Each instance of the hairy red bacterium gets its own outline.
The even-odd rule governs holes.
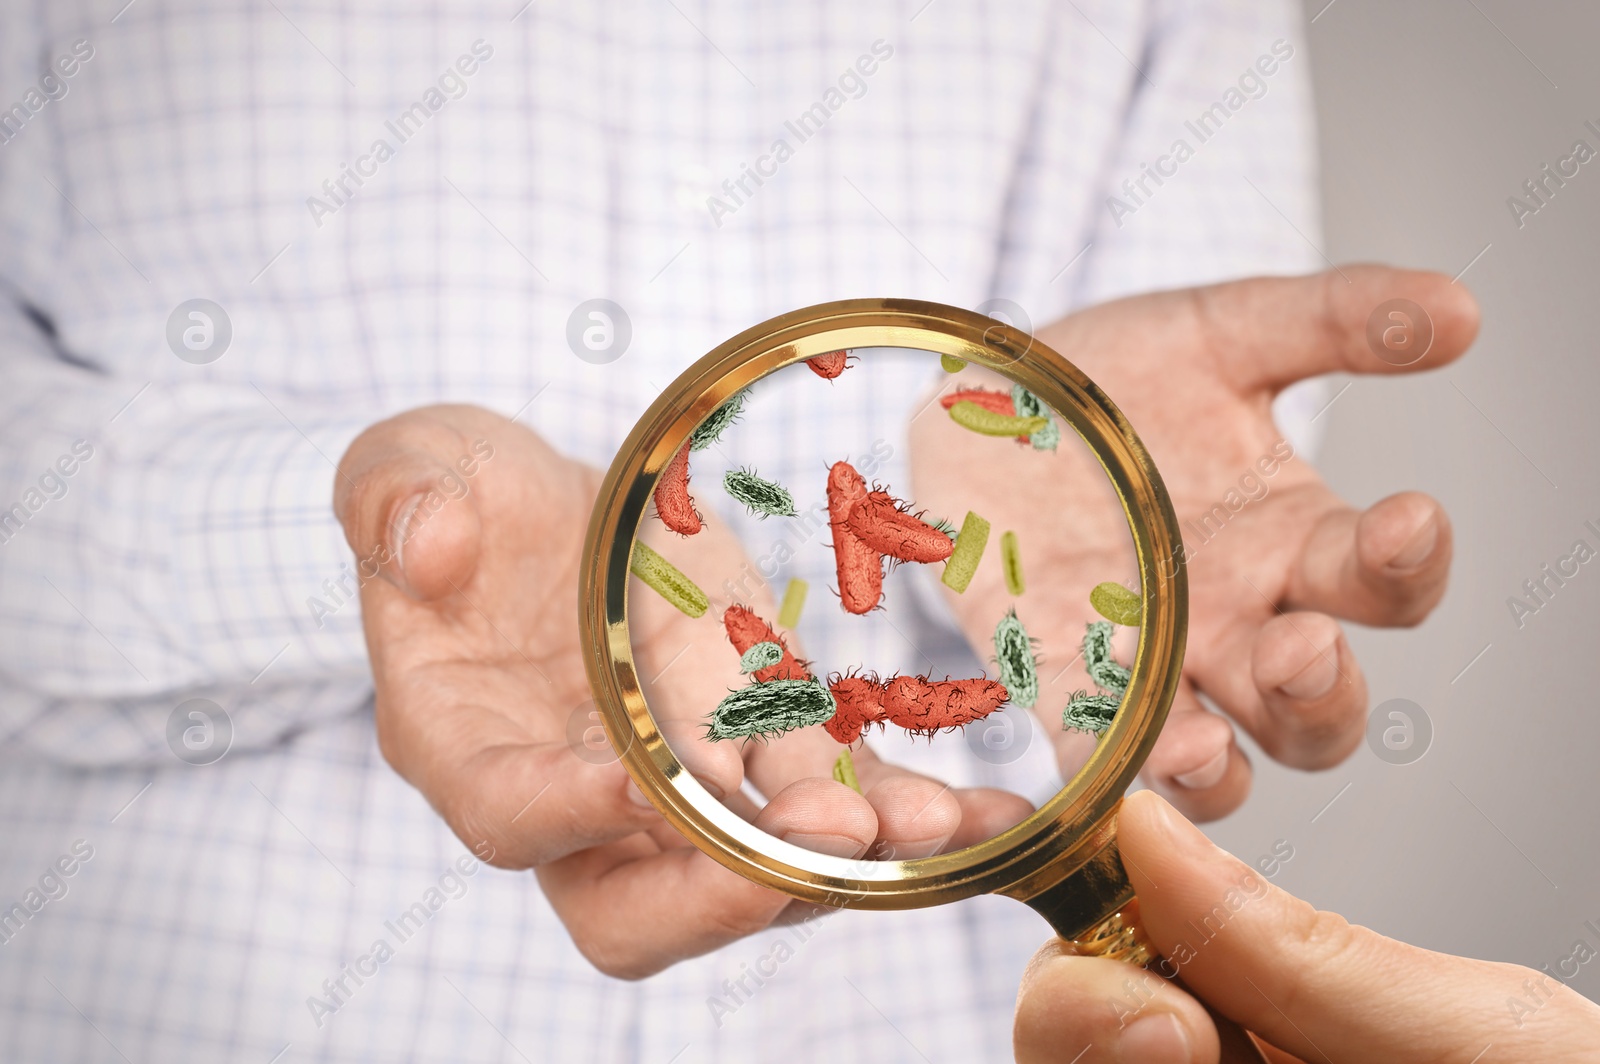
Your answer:
[[[655,489],[654,500],[658,516],[669,529],[683,535],[694,535],[704,527],[701,516],[695,508],[689,492],[689,469],[690,442],[686,442],[664,469]]]
[[[877,606],[882,596],[883,555],[865,543],[848,527],[851,510],[867,498],[868,493],[864,478],[847,462],[841,461],[832,465],[827,482],[827,496],[841,602],[846,611],[856,614],[865,614]]]

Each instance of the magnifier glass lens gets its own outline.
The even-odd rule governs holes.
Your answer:
[[[640,689],[673,755],[735,814],[748,821],[807,819],[814,827],[819,808],[840,819],[840,837],[856,837],[875,818],[877,839],[860,858],[889,861],[971,846],[1024,820],[1083,768],[1124,703],[1142,620],[1140,569],[1125,507],[1101,460],[1060,412],[1000,372],[927,351],[901,347],[840,350],[786,366],[755,381],[705,416],[659,476],[637,529],[627,590],[628,630]]]

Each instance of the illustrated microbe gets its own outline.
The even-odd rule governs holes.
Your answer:
[[[842,350],[812,357],[806,361],[807,366],[820,377],[831,380],[840,376],[848,366],[849,351]]]
[[[1012,390],[1012,399],[1015,412],[1020,417],[1043,417],[1046,422],[1045,426],[1030,433],[1029,441],[1035,450],[1056,451],[1060,438],[1060,430],[1047,407],[1042,400],[1019,384],[1014,384]]]
[[[993,413],[1012,417],[1017,413],[1011,396],[1003,392],[981,388],[963,388],[943,396],[940,400],[941,406],[948,411],[960,402],[971,402]]]
[[[778,625],[791,630],[797,627],[806,599],[808,587],[807,581],[792,577],[787,584],[778,615]]]
[[[1009,698],[1008,690],[1002,683],[984,678],[934,681],[918,676],[897,676],[885,681],[883,707],[885,720],[914,734],[930,736],[944,729],[959,727],[988,716]]]
[[[1114,623],[1130,627],[1139,627],[1142,617],[1142,599],[1139,595],[1120,584],[1112,582],[1102,582],[1090,592],[1090,604],[1101,616]]]
[[[1012,394],[981,388],[961,389],[941,397],[940,403],[948,412],[961,402],[971,402],[987,411],[1008,417],[1017,416],[1039,416],[1045,418],[1048,425],[1034,433],[1019,433],[1016,438],[1019,442],[1030,443],[1038,450],[1056,450],[1060,434],[1044,404],[1025,390],[1016,385]],[[1028,397],[1027,401],[1038,405],[1025,410],[1017,405],[1015,394],[1020,391]]]
[[[1010,610],[997,624],[993,636],[996,658],[999,664],[1001,682],[1009,693],[1012,703],[1024,708],[1031,708],[1037,701],[1038,691],[1037,664],[1030,639],[1014,610]]]
[[[1004,577],[1008,592],[1013,596],[1021,596],[1026,589],[1017,537],[1014,531],[1005,531],[1000,540]]]
[[[883,555],[868,546],[850,530],[848,521],[851,510],[868,495],[864,479],[848,462],[840,461],[831,467],[827,483],[827,496],[841,602],[845,610],[854,614],[865,614],[877,606],[882,596]]]
[[[797,729],[825,723],[835,715],[835,701],[828,688],[818,681],[812,680],[777,680],[753,683],[732,692],[720,702],[709,718],[706,737],[712,741],[743,738],[776,736]]]
[[[794,500],[790,492],[779,484],[762,478],[747,469],[729,470],[724,476],[724,487],[731,496],[744,505],[753,513],[763,516],[795,516],[796,511]]]
[[[694,582],[654,550],[642,542],[635,542],[630,555],[630,570],[643,582],[686,615],[697,618],[704,614],[709,605],[708,597]]]
[[[1044,428],[1048,423],[1044,418],[1011,416],[996,413],[969,401],[956,402],[950,409],[950,416],[955,422],[968,430],[982,435],[998,437],[1028,436]]]
[[[953,543],[957,537],[959,531],[949,521],[943,518],[938,518],[932,523],[935,528],[947,536]]]
[[[947,373],[959,373],[967,364],[963,359],[949,354],[941,354],[940,358],[941,366]]]
[[[849,747],[845,747],[839,755],[833,767],[832,774],[834,780],[855,790],[859,794],[863,792],[857,776]]]
[[[664,469],[655,489],[654,498],[657,515],[668,528],[682,535],[694,535],[703,528],[702,517],[695,508],[689,492],[689,480],[688,465],[690,449],[686,443]]]
[[[830,677],[829,688],[835,699],[838,712],[825,724],[825,731],[838,742],[848,745],[856,741],[867,724],[882,720],[883,687],[874,677],[858,675]]]
[[[905,562],[931,563],[946,560],[952,552],[952,541],[936,527],[907,512],[905,505],[883,491],[875,489],[854,505],[848,516],[848,528],[867,546],[880,553]]]
[[[1120,697],[1101,694],[1091,694],[1079,690],[1071,696],[1063,713],[1063,726],[1065,730],[1082,731],[1098,736],[1109,727],[1121,703]]]
[[[783,679],[804,680],[813,677],[805,665],[790,652],[784,639],[753,611],[744,605],[735,604],[728,607],[723,616],[724,627],[730,641],[741,658],[760,643],[772,643],[778,645],[782,652],[779,662],[756,670],[753,677],[760,682]]]
[[[1097,686],[1119,697],[1125,692],[1131,675],[1129,670],[1116,662],[1112,654],[1113,625],[1105,620],[1087,624],[1082,649],[1086,670]]]
[[[712,412],[690,435],[689,444],[690,448],[695,451],[703,450],[719,440],[721,436],[738,418],[748,397],[748,389],[742,389],[716,408]]]
[[[943,729],[959,727],[989,715],[1009,698],[1005,685],[985,678],[933,681],[925,677],[896,676],[881,682],[871,675],[832,676],[828,684],[839,709],[824,727],[832,738],[846,745],[855,742],[868,724],[894,724],[914,734],[931,735]]]
[[[971,581],[984,552],[990,532],[990,522],[969,510],[953,545],[952,553],[943,571],[941,581],[957,593],[964,593]]]
[[[741,655],[739,666],[740,672],[746,674],[755,673],[778,664],[783,658],[785,651],[783,645],[770,641],[762,641],[754,645]]]

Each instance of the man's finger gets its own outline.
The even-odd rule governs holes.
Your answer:
[[[1257,629],[1243,624],[1223,634],[1221,642],[1190,658],[1195,678],[1210,697],[1252,735],[1265,752],[1284,765],[1307,770],[1326,768],[1341,762],[1359,745],[1364,730],[1368,691],[1362,671],[1336,620],[1324,614],[1307,612],[1277,613]]]
[[[1418,371],[1443,366],[1460,356],[1477,336],[1479,313],[1476,301],[1466,289],[1442,274],[1371,265],[1350,265],[1318,274],[1288,278],[1257,278],[1194,289],[1195,309],[1208,344],[1229,380],[1241,391],[1278,390],[1303,379],[1331,372],[1374,374]]]
[[[691,847],[662,851],[648,837],[641,835],[604,847],[594,848],[538,870],[540,885],[583,954],[604,973],[621,978],[642,978],[686,957],[699,955],[765,928],[787,907],[790,898],[749,882]],[[832,780],[803,781],[777,795],[757,817],[754,826],[805,848],[847,857],[863,856],[878,832],[871,808],[862,797]],[[637,934],[640,926],[653,929],[649,937]]]
[[[1371,626],[1404,626],[1419,623],[1444,596],[1454,544],[1449,518],[1439,504],[1420,492],[1404,492],[1379,501],[1363,513],[1344,507],[1325,514],[1312,530],[1289,581],[1286,599],[1289,608],[1318,610]]]
[[[1148,783],[1195,820],[1215,820],[1227,815],[1243,804],[1251,788],[1252,772],[1249,760],[1235,742],[1232,724],[1203,706],[1187,681],[1181,683],[1167,721],[1141,773]]]
[[[1344,1062],[1432,1060],[1468,1063],[1492,1043],[1502,1059],[1544,1059],[1540,1047],[1589,1044],[1600,1009],[1553,980],[1521,967],[1445,956],[1397,942],[1323,912],[1273,886],[1245,864],[1215,846],[1157,795],[1142,791],[1127,798],[1119,815],[1119,843],[1141,904],[1143,926],[1165,958],[1157,973],[1177,976],[1221,1013],[1305,1060]],[[1519,1025],[1509,1000],[1538,1005],[1535,1020]]]

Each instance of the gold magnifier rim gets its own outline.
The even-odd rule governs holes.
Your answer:
[[[613,746],[636,784],[673,826],[707,855],[757,883],[807,901],[869,909],[900,909],[939,904],[983,893],[1008,893],[1079,854],[1086,839],[1105,824],[1148,756],[1167,715],[1179,682],[1187,627],[1187,584],[1179,526],[1169,497],[1148,452],[1111,400],[1071,362],[1027,333],[972,311],[910,299],[871,298],[830,302],[781,314],[730,339],[691,365],[659,395],[629,434],[602,481],[587,533],[580,582],[580,631],[593,697]],[[682,766],[657,727],[635,673],[627,614],[632,546],[660,473],[699,422],[734,393],[788,365],[831,351],[906,347],[990,367],[1036,394],[1076,431],[1098,458],[1122,503],[1137,554],[1143,609],[1138,645],[1122,707],[1087,762],[1061,790],[1026,820],[984,841],[958,851],[912,860],[849,860],[805,850],[766,834],[728,809]]]

